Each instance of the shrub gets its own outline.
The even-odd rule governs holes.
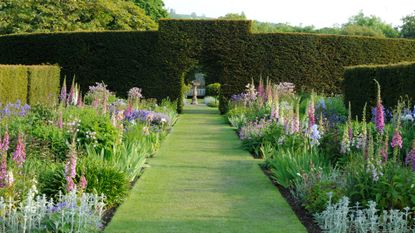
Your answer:
[[[207,96],[204,98],[204,102],[207,106],[212,107],[218,107],[219,103],[218,101],[215,97],[209,96]]]
[[[212,83],[214,84],[210,84],[206,86],[206,94],[207,96],[211,96],[218,97],[220,94],[220,87],[221,87],[220,83]]]
[[[414,75],[415,71],[415,63],[398,63],[400,64],[384,65],[358,66],[348,67],[344,73],[344,85],[345,103],[352,102],[352,107],[353,115],[360,115],[364,105],[366,103],[370,106],[376,106],[377,87],[373,80],[375,79],[381,84],[381,96],[383,105],[389,110],[396,106],[401,97],[406,97],[411,100],[415,100],[415,79]]]

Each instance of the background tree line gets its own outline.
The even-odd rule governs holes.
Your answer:
[[[31,32],[77,31],[123,30],[156,30],[158,26],[158,21],[162,18],[208,19],[205,15],[199,16],[195,13],[189,15],[176,13],[172,8],[168,12],[162,0],[44,0],[2,0],[0,4],[0,34]],[[380,18],[374,15],[366,16],[362,11],[351,17],[345,24],[333,27],[317,28],[311,25],[307,26],[294,26],[287,23],[273,23],[254,21],[253,26],[253,32],[259,33],[288,32],[320,33],[324,34],[356,35],[395,38],[399,37],[408,38],[415,38],[415,11],[411,14],[403,17],[401,26],[395,27],[385,22]],[[242,13],[230,13],[218,18],[232,20],[247,19],[246,14]]]

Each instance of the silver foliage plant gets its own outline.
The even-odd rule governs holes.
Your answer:
[[[409,225],[409,217],[410,215],[409,208],[405,208],[403,211],[397,210],[392,210],[380,212],[376,207],[376,203],[369,200],[367,208],[363,208],[358,203],[353,207],[349,207],[350,202],[348,197],[344,197],[337,203],[332,203],[331,198],[331,193],[330,196],[327,208],[321,213],[315,214],[315,219],[323,231],[329,233],[374,233],[399,233],[414,232],[415,229]]]
[[[102,217],[105,205],[104,203],[105,197],[100,195],[85,193],[79,194],[74,190],[64,195],[60,193],[56,201],[52,199],[48,200],[44,195],[40,196],[36,195],[37,191],[32,188],[29,192],[27,198],[17,206],[11,200],[7,201],[0,197],[0,233],[19,232],[99,232],[102,227]]]

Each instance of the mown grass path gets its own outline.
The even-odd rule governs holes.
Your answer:
[[[232,128],[226,125],[223,116],[219,115],[217,111],[203,106],[191,106],[185,108],[184,114],[180,118],[172,132],[164,142],[160,150],[155,158],[150,159],[150,164],[131,192],[129,198],[120,206],[105,232],[141,232],[145,233],[158,232],[179,233],[210,232],[215,233],[222,232],[249,233],[282,232],[287,233],[307,232],[283,197],[263,173],[258,165],[258,161],[254,160],[251,155],[240,147],[240,143]]]

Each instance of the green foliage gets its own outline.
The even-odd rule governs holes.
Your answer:
[[[401,27],[401,36],[405,38],[415,38],[415,10],[414,13],[411,14],[406,16],[402,19],[403,23],[403,24]]]
[[[378,37],[386,37],[393,38],[399,36],[399,32],[394,28],[390,25],[382,21],[382,19],[373,15],[369,16],[365,16],[361,10],[357,15],[350,17],[349,22],[343,26],[342,34],[351,35],[373,36]]]
[[[90,193],[103,194],[106,196],[106,204],[110,207],[121,204],[127,195],[130,185],[129,180],[127,174],[121,171],[109,163],[103,161],[99,158],[88,157],[82,160],[77,168],[77,174],[84,174],[88,183],[86,190],[86,192]]]
[[[97,112],[96,109],[86,107],[81,109],[75,107],[71,107],[66,109],[63,113],[63,117],[65,121],[72,122],[80,119],[79,131],[77,134],[77,139],[80,145],[89,144],[95,145],[98,150],[104,149],[105,150],[112,150],[114,144],[119,141],[120,133],[112,124],[110,120],[108,115],[104,115]],[[91,135],[95,135],[92,138]]]
[[[27,67],[23,66],[18,66],[0,65],[0,103],[5,104],[9,102],[15,102],[20,99],[24,104],[27,99],[27,89],[28,85],[27,72]]]
[[[305,209],[312,213],[318,213],[324,211],[329,200],[329,195],[327,194],[331,193],[332,195],[332,200],[337,201],[344,195],[340,188],[335,182],[323,181],[322,182],[318,182],[312,186],[308,193],[305,196],[304,203]]]
[[[220,83],[212,83],[214,84],[210,84],[206,86],[206,94],[207,96],[211,96],[218,97],[220,94],[220,87],[221,87]]]
[[[107,1],[105,0],[80,0],[58,1],[48,1],[46,5],[44,1],[39,0],[27,1],[23,4],[20,0],[10,0],[0,3],[0,34],[4,34],[28,32],[46,32],[92,30],[92,31],[103,30],[145,30],[154,29],[157,27],[155,22],[145,14],[143,10],[130,1],[118,0]]]
[[[413,90],[415,89],[415,80],[413,75],[415,71],[415,63],[398,63],[400,64],[384,65],[358,66],[346,68],[344,75],[344,87],[345,103],[351,102],[353,107],[352,112],[353,116],[358,115],[359,117],[366,102],[370,106],[375,106],[376,104],[377,88],[373,80],[376,79],[380,84],[382,90],[381,92],[382,102],[385,107],[390,110],[396,106],[401,97],[406,97],[411,100],[415,100],[415,94]]]
[[[157,21],[162,18],[168,18],[169,15],[167,11],[164,7],[164,3],[163,0],[133,0],[139,7],[145,11],[147,15],[151,17],[154,21]]]

